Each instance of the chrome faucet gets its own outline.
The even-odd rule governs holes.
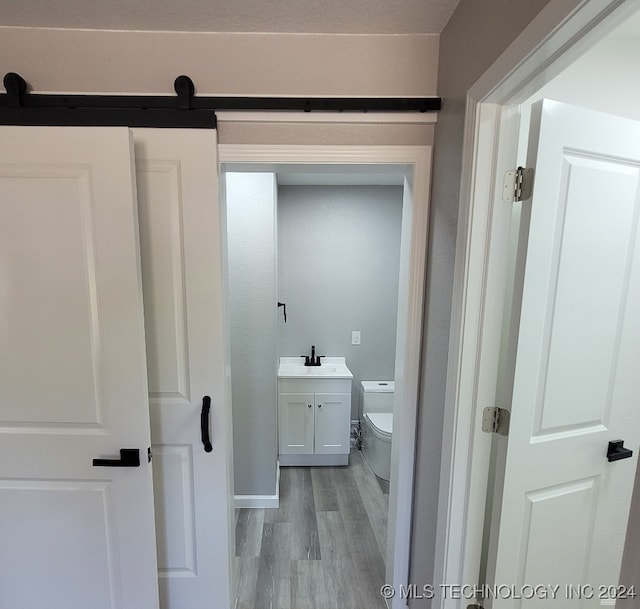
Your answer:
[[[304,366],[321,366],[321,358],[326,356],[315,356],[315,345],[312,345],[311,350],[311,356],[305,355],[299,356],[305,358]]]

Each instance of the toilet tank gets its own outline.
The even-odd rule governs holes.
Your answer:
[[[362,418],[367,413],[380,412],[389,413],[393,412],[394,388],[394,381],[361,381],[360,392],[360,414]]]

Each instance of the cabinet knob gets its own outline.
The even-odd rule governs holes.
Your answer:
[[[322,404],[318,404],[318,408],[321,408],[322,406]]]
[[[312,405],[310,404],[308,404],[308,408],[312,408]]]

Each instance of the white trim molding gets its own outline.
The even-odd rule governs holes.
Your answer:
[[[276,483],[275,487],[276,493],[273,495],[234,495],[234,505],[236,509],[241,508],[279,508],[280,463],[278,461],[277,465],[276,476]]]
[[[234,502],[235,508],[279,508],[279,494],[274,495],[234,495]]]
[[[415,166],[414,177],[416,171],[422,172],[427,171],[427,179],[430,175],[430,170],[427,164],[430,159],[430,146],[361,146],[303,145],[279,145],[219,144],[219,163],[224,164],[256,164],[267,163],[271,165],[280,164],[300,164],[307,165],[330,164],[339,165],[356,164],[360,165],[373,164],[391,165],[389,164],[410,165]]]
[[[319,165],[399,165],[405,175],[405,195],[403,209],[403,251],[401,255],[401,269],[396,351],[394,437],[401,440],[392,442],[392,468],[389,505],[387,555],[387,582],[397,587],[408,584],[412,512],[421,344],[423,315],[431,169],[431,146],[308,146],[286,145],[223,145],[219,145],[219,159],[223,171],[233,170],[234,164],[246,169],[258,165],[268,166],[271,172],[280,164]],[[406,600],[395,597],[392,608],[399,609],[406,606]]]
[[[310,112],[274,111],[270,112],[242,111],[215,111],[218,122],[257,122],[317,124],[335,123],[360,124],[411,124],[415,125],[424,124],[435,124],[437,120],[437,112],[413,113],[415,112],[399,113],[393,112],[385,113],[381,112],[353,113],[321,112]]]

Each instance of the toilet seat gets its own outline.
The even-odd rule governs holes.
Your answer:
[[[388,393],[394,393],[395,389],[395,381],[361,381],[361,387],[365,392]]]
[[[369,421],[374,431],[385,437],[391,438],[393,426],[393,413],[368,413],[364,415]]]

